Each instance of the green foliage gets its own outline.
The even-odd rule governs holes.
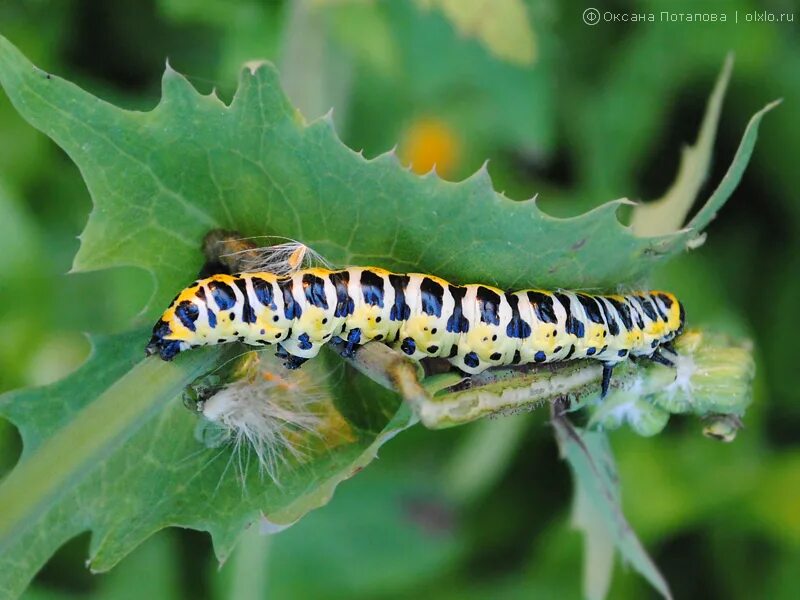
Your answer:
[[[674,231],[682,227],[706,178],[710,164],[714,141],[722,107],[722,103],[733,66],[733,58],[729,56],[709,101],[708,108],[695,145],[684,149],[675,182],[661,199],[637,206],[631,221],[631,226],[639,235],[655,235]]]
[[[507,61],[527,65],[534,62],[536,54],[536,44],[524,2],[520,0],[498,0],[490,5],[482,0],[469,0],[465,2],[454,2],[450,0],[417,0],[418,5],[427,9],[435,7],[443,11],[452,22],[455,28],[464,36],[473,36],[480,40],[491,53]]]
[[[208,230],[219,227],[235,229],[246,235],[282,234],[312,246],[335,264],[377,263],[398,270],[424,269],[455,280],[492,282],[509,288],[528,286],[583,288],[608,287],[641,277],[683,246],[695,231],[641,239],[617,221],[618,202],[611,202],[573,219],[555,219],[541,212],[533,201],[512,202],[495,193],[485,168],[460,184],[447,183],[432,175],[422,179],[402,170],[391,152],[369,162],[340,144],[327,119],[304,126],[281,93],[275,71],[267,65],[243,71],[239,89],[229,108],[213,96],[200,96],[184,78],[169,68],[164,75],[162,101],[148,113],[125,112],[86,94],[73,85],[31,66],[6,40],[2,41],[0,76],[13,102],[27,119],[58,142],[80,167],[97,205],[83,234],[74,271],[132,264],[152,271],[156,285],[151,316],[173,295],[177,282],[185,282],[200,265],[199,242]],[[724,187],[701,212],[703,226],[729,196],[749,159],[762,113],[754,116]],[[519,264],[535,243],[537,260]],[[169,257],[163,255],[163,239],[171,241]],[[408,215],[401,220],[387,216]]]
[[[604,72],[603,85],[608,91],[603,94],[582,94],[581,101],[591,97],[591,102],[585,102],[586,108],[565,108],[571,119],[573,114],[577,116],[574,127],[581,133],[573,147],[594,150],[581,153],[581,160],[588,161],[595,161],[593,165],[582,171],[591,175],[587,179],[593,183],[587,188],[592,190],[584,200],[587,204],[596,204],[598,197],[602,194],[610,193],[609,189],[616,191],[621,189],[626,191],[633,188],[631,182],[632,173],[636,171],[637,165],[642,159],[642,149],[653,144],[652,135],[658,124],[664,122],[664,113],[667,102],[661,102],[666,86],[675,87],[679,71],[685,68],[691,62],[684,51],[680,55],[676,50],[676,56],[681,57],[668,69],[654,69],[653,65],[659,62],[653,59],[659,55],[653,48],[663,47],[664,40],[658,37],[667,35],[672,39],[674,34],[650,30],[632,39],[627,39],[620,47],[621,54],[630,58],[623,60],[611,59],[618,65],[610,74]],[[97,224],[94,228],[99,229],[103,221],[97,220],[101,213],[110,211],[112,215],[131,199],[131,216],[126,216],[127,221],[121,221],[126,227],[111,228],[108,233],[104,235],[97,230],[94,235],[96,244],[94,249],[103,251],[86,254],[87,262],[80,266],[95,268],[101,266],[116,264],[129,264],[133,262],[157,274],[157,280],[159,284],[154,301],[150,306],[150,315],[159,308],[157,303],[167,299],[175,288],[191,278],[200,259],[197,250],[197,236],[196,232],[201,227],[184,227],[184,221],[189,221],[192,217],[187,217],[182,208],[178,208],[176,204],[168,205],[172,207],[167,213],[166,219],[159,211],[159,207],[149,203],[150,194],[140,192],[137,187],[141,180],[134,186],[133,181],[137,180],[141,171],[146,170],[131,164],[124,167],[117,165],[109,169],[111,176],[108,182],[97,181],[106,171],[106,164],[97,161],[93,167],[89,167],[87,162],[91,157],[86,156],[82,166],[85,175],[89,169],[94,175],[95,179],[92,189],[93,194],[98,203],[103,197],[111,201],[113,194],[106,195],[107,190],[117,190],[116,183],[112,183],[113,178],[124,183],[130,172],[134,174],[130,187],[126,184],[125,198],[117,198],[114,202],[107,204],[105,208],[97,207],[93,218]],[[442,90],[447,89],[447,85],[453,84],[457,87],[465,82],[469,82],[479,88],[477,94],[478,98],[489,98],[484,105],[485,110],[479,113],[483,118],[478,118],[471,112],[462,109],[463,115],[459,122],[465,127],[479,128],[481,124],[486,123],[491,112],[496,126],[490,128],[498,132],[506,131],[504,142],[493,141],[499,144],[507,143],[511,140],[521,143],[521,138],[529,140],[535,135],[541,135],[541,129],[532,133],[530,123],[536,122],[530,114],[542,108],[539,104],[527,100],[536,94],[531,93],[531,89],[544,90],[550,88],[542,83],[539,88],[513,84],[522,80],[518,73],[506,67],[500,68],[494,68],[495,64],[476,52],[474,46],[469,46],[470,55],[474,60],[469,61],[471,68],[467,68],[462,65],[460,69],[452,68],[454,62],[454,56],[463,56],[463,47],[452,48],[450,31],[443,24],[443,19],[438,20],[434,18],[426,21],[429,29],[434,30],[437,46],[428,43],[417,46],[413,50],[414,44],[398,44],[403,52],[412,55],[411,58],[405,57],[400,63],[407,67],[408,63],[415,65],[428,76],[419,78],[419,84],[414,78],[410,83],[406,80],[403,87],[417,85],[417,100],[422,97],[429,101],[441,95]],[[658,519],[660,515],[665,515],[675,520],[660,524],[659,535],[666,535],[666,532],[676,530],[681,522],[695,522],[700,518],[711,519],[711,514],[704,503],[698,508],[695,493],[687,494],[686,489],[699,490],[697,494],[709,499],[717,491],[710,482],[706,483],[707,478],[703,478],[699,465],[727,464],[728,456],[720,453],[714,454],[708,452],[703,445],[684,444],[692,452],[687,452],[669,447],[669,439],[661,444],[654,440],[648,440],[653,446],[633,446],[638,452],[639,460],[646,461],[645,465],[638,468],[631,466],[631,459],[623,466],[627,467],[627,479],[632,482],[628,487],[633,489],[638,508],[635,513],[635,522],[652,523],[649,519]],[[223,194],[231,205],[248,212],[236,213],[234,222],[239,226],[243,225],[247,232],[261,234],[274,232],[281,233],[296,232],[300,231],[291,223],[279,223],[280,227],[273,228],[265,219],[262,204],[270,198],[270,205],[274,202],[273,198],[277,195],[272,188],[272,184],[261,181],[251,188],[252,179],[247,178],[241,182],[242,166],[236,166],[230,171],[231,176],[227,183],[233,181],[235,186]],[[170,141],[175,142],[176,151],[173,156],[169,156],[165,159],[163,165],[150,165],[159,175],[165,172],[174,175],[177,169],[172,169],[180,158],[182,170],[184,166],[184,162],[188,156],[185,180],[178,182],[170,181],[170,186],[173,182],[180,195],[186,194],[188,199],[189,193],[195,184],[191,182],[191,178],[199,172],[202,178],[197,182],[197,187],[207,200],[216,196],[216,192],[208,181],[202,180],[203,172],[207,176],[211,171],[207,168],[195,169],[194,162],[198,154],[192,151],[191,144],[195,129],[191,126],[189,115],[186,115],[185,125],[187,129],[172,129],[170,133],[176,137]],[[414,215],[417,223],[409,226],[411,233],[402,231],[410,238],[400,245],[399,258],[383,256],[383,252],[375,249],[379,247],[380,241],[366,243],[365,255],[356,258],[361,261],[371,256],[375,261],[386,265],[399,264],[404,267],[413,263],[413,268],[429,268],[433,269],[440,265],[438,261],[437,248],[432,248],[428,255],[419,257],[419,263],[414,262],[418,256],[413,254],[409,255],[409,249],[426,235],[430,235],[432,230],[438,232],[437,228],[419,229],[420,235],[414,229],[419,226],[420,219],[418,215]],[[564,550],[566,542],[561,539],[565,536],[562,529],[555,531],[549,529],[549,535],[542,535],[539,544],[547,546],[547,552],[542,552],[537,561],[540,576],[543,570],[549,568],[555,573],[555,569],[559,564],[568,566],[567,571],[557,571],[563,576],[561,581],[574,580],[575,561],[569,550]],[[396,202],[403,202],[402,206],[403,210],[415,207],[417,200],[429,200],[435,197],[438,204],[440,196],[446,195],[447,191],[455,189],[432,179],[428,184],[419,183],[412,185],[398,185],[395,189],[412,194],[401,199],[391,198]],[[359,159],[348,154],[343,148],[339,148],[340,157],[349,157],[334,165],[322,163],[319,170],[348,170],[355,164],[358,168],[354,172],[354,177],[361,177],[371,169],[375,170],[372,179],[368,178],[368,183],[363,185],[373,186],[379,171],[383,173],[390,170],[389,166],[382,163],[364,163]],[[232,58],[230,54],[226,58],[230,64],[239,64],[242,58],[251,57],[254,53],[254,48],[259,48],[255,55],[262,55],[259,36],[263,36],[263,29],[257,25],[264,22],[251,18],[253,14],[240,8],[247,3],[239,3],[240,7],[236,14],[244,15],[239,19],[240,23],[247,23],[250,35],[241,37],[249,37],[247,51],[248,56]],[[135,141],[139,131],[130,132],[136,129],[135,125],[148,125],[143,127],[143,131],[152,133],[155,123],[146,121],[152,118],[152,112],[141,115],[122,113],[129,117],[129,130],[119,127],[114,128],[113,135],[119,134],[124,145],[127,150],[129,139]],[[541,583],[541,577],[537,581],[535,575],[521,575],[518,583],[510,582],[505,591],[512,595],[514,590],[525,589],[535,589],[541,593],[542,589],[550,589],[552,593],[562,589],[561,584],[556,583],[554,578],[550,588]],[[163,220],[160,224],[181,233],[187,234],[190,239],[191,244],[185,244],[176,240],[171,250],[170,260],[166,260],[163,250],[164,236],[170,234],[159,232],[156,228],[156,215],[161,215]],[[189,424],[192,420],[188,412],[173,404],[166,410],[168,415],[174,413],[183,425],[175,430],[175,436],[180,435],[184,440],[188,449],[197,448],[197,445],[192,443]],[[193,91],[186,86],[178,76],[172,75],[167,83],[175,84],[183,98],[196,103],[192,106],[206,107],[210,106],[221,113],[223,112],[222,105],[211,100],[197,99]],[[788,148],[787,140],[791,141],[790,131],[795,124],[789,123],[787,127],[780,128],[779,135],[767,142],[777,146],[782,152],[773,152],[769,154],[775,157],[776,164],[782,161],[786,161],[791,153],[784,153],[781,144],[777,144],[774,139],[782,139]],[[569,264],[569,268],[563,269],[548,279],[560,285],[566,285],[564,281],[568,276],[577,281],[585,281],[585,273],[576,272]],[[690,481],[675,481],[666,474],[673,470],[685,469],[689,464],[698,464],[696,476]],[[778,519],[765,508],[760,508],[761,513],[783,537],[792,540],[791,527],[787,529],[782,526],[783,522]],[[791,176],[797,172],[792,169],[780,169],[773,167],[774,171],[781,171],[775,175],[775,184],[786,189],[795,189],[791,185]],[[147,235],[136,241],[124,242],[124,236],[130,234],[131,223],[144,223]],[[778,482],[786,480],[780,476],[786,471],[791,471],[787,468],[783,470],[776,470],[774,475],[769,478],[772,488],[779,493],[774,493],[770,496],[774,498],[787,495]],[[305,140],[308,144],[301,143],[298,147],[301,153],[307,151],[305,156],[317,156],[317,152],[311,152],[308,147],[312,145],[310,133],[297,126],[297,132],[307,132],[290,139],[303,141],[303,136],[308,136]],[[467,202],[458,203],[463,200],[462,191],[450,191],[457,199],[446,206],[455,207],[456,215],[461,207],[468,206],[471,210],[477,203],[477,198],[472,198]],[[77,93],[76,100],[78,104],[72,107],[79,110],[80,119],[88,119],[86,123],[95,123],[94,119],[97,113],[91,112],[84,112],[83,100],[77,99],[87,97]],[[471,228],[464,235],[480,234],[484,229],[488,230],[494,226],[476,217],[470,224]],[[777,344],[764,349],[771,357],[779,361],[784,361],[791,356],[787,352],[780,352],[778,348],[787,346],[788,342],[781,346]],[[345,196],[336,201],[333,205],[344,206],[345,215],[348,207],[355,206],[359,202],[363,203],[363,194],[358,197]],[[322,245],[319,249],[332,254],[339,260],[349,257],[344,253],[344,249],[333,246],[325,246],[323,239]],[[347,193],[353,190],[362,189],[361,179],[353,179],[349,186],[342,184],[333,187],[343,193]],[[459,269],[452,265],[450,275],[456,278],[471,277],[469,269],[476,269],[476,265],[467,265],[463,273]],[[407,28],[405,37],[397,34],[398,29],[402,29],[393,21],[390,28],[393,34],[401,39],[411,39],[414,27],[405,22]],[[201,210],[213,218],[215,222],[225,223],[229,222],[212,208],[202,206]],[[777,288],[780,293],[775,296],[786,297],[784,304],[790,307],[791,297],[791,286]],[[287,192],[292,198],[307,197],[313,196],[316,192],[307,190],[291,190]],[[107,146],[101,146],[99,151],[96,146],[93,151],[94,155],[116,160],[115,152],[106,153]],[[609,115],[619,113],[619,107],[623,107],[626,127],[618,128],[619,120],[609,119]],[[640,483],[636,476],[643,471],[647,473],[655,472],[665,476],[660,478],[648,479]],[[527,236],[523,239],[523,243],[514,248],[515,252],[522,248],[527,250],[531,248],[531,239],[536,237],[529,231]],[[112,250],[104,246],[107,239],[118,238],[123,240],[123,246]],[[505,274],[500,271],[502,283],[510,281],[509,272],[515,265],[506,259]],[[79,134],[65,129],[62,133],[64,137],[72,138],[73,150],[80,145],[75,137]],[[678,467],[674,467],[675,455],[679,452],[692,457],[694,462],[690,463],[688,459],[682,462],[678,462]],[[396,210],[396,206],[377,207],[375,211],[378,215],[391,214]],[[285,156],[281,156],[274,164],[282,169],[287,163],[300,162],[300,159],[290,160]],[[478,251],[495,252],[500,244],[495,240],[490,240],[491,244],[486,247],[474,249]],[[791,85],[794,80],[789,76],[792,62],[791,57],[787,54],[786,67],[786,77],[787,85]],[[721,476],[716,479],[724,479],[728,481],[735,481],[739,475],[735,469],[730,469],[725,477]],[[740,462],[734,464],[748,465],[743,452],[737,448],[733,457]],[[377,128],[372,125],[375,131],[391,131],[392,126],[396,126],[397,120],[390,117],[386,127]],[[91,402],[94,383],[86,386],[86,396],[80,402]],[[547,127],[552,127],[552,114],[548,113],[539,121]],[[721,55],[721,51],[714,51],[713,57],[706,59],[706,64],[710,63],[717,64]],[[365,399],[363,403],[359,402],[359,406],[369,406],[369,399],[372,393],[379,393],[371,391],[357,397]],[[791,392],[792,388],[789,383],[790,378],[778,378],[781,382],[774,384],[784,387]],[[98,102],[94,108],[103,109],[108,114],[118,114],[107,105]],[[51,550],[60,544],[58,536],[54,536],[49,541]],[[331,138],[320,133],[317,141],[321,144],[330,142]],[[32,398],[25,394],[16,396],[20,405]],[[295,147],[285,146],[284,154],[288,153],[290,159],[294,156]],[[377,102],[372,106],[379,106],[380,114],[382,118],[386,109],[385,103]],[[751,128],[748,132],[751,150],[755,135],[755,128]],[[303,186],[311,187],[316,180],[312,177],[303,180]],[[386,10],[404,11],[397,8],[387,9],[381,5],[377,12],[385,16]],[[457,585],[463,585],[465,590],[472,588],[467,577]],[[616,277],[612,272],[602,284],[616,282]],[[680,501],[674,507],[669,505],[667,499],[677,497]],[[450,107],[451,99],[443,101],[439,108],[443,110]],[[38,166],[32,169],[28,163],[27,168],[28,173],[35,173],[43,169]],[[503,201],[493,199],[490,203],[499,203],[503,211],[508,204]],[[540,77],[549,67],[546,61],[541,69],[536,72]],[[237,51],[233,43],[227,45],[225,49],[233,54]],[[134,362],[139,350],[131,349],[131,366]],[[231,28],[230,40],[236,39],[237,26]],[[776,337],[785,336],[786,332],[776,326]],[[207,135],[211,128],[202,123],[199,128]],[[32,562],[27,567],[28,574],[22,577],[29,577],[35,566]],[[611,214],[611,210],[607,208],[608,214],[605,218],[607,223],[614,221]],[[37,551],[43,553],[36,560],[41,563],[45,554],[41,547],[37,547]],[[507,100],[512,96],[511,90],[524,93],[517,93],[515,102]],[[377,416],[376,423],[386,420],[387,416],[383,414]],[[307,539],[312,537],[312,533],[320,533],[312,529],[308,529]],[[643,71],[651,73],[653,77],[640,77]],[[53,398],[52,403],[58,406],[63,405],[57,398]],[[505,110],[498,110],[497,105],[503,103],[507,106]],[[45,125],[44,121],[51,117],[40,116],[40,124]],[[31,72],[26,74],[31,81],[35,80],[39,75],[31,76]],[[364,128],[369,128],[372,121],[366,118]],[[221,169],[228,173],[227,169],[230,165],[226,161]],[[303,219],[316,219],[316,215],[304,215]],[[528,456],[527,461],[539,460],[538,456]],[[89,486],[94,479],[87,478],[84,485]],[[228,9],[226,5],[219,14],[227,14]],[[621,85],[627,82],[636,81],[636,85]],[[62,85],[58,80],[49,80],[50,83]],[[196,198],[189,198],[190,204],[195,205]],[[79,529],[87,526],[88,521],[84,520]],[[34,97],[29,97],[25,101],[39,101]],[[319,123],[315,126],[321,131],[325,128]],[[233,139],[233,132],[225,138],[229,141]],[[297,539],[298,548],[302,548],[302,540]],[[154,148],[163,150],[162,144],[157,144]],[[503,586],[492,587],[491,592],[498,590]],[[411,176],[401,175],[410,181],[414,181]],[[654,508],[654,498],[657,503],[661,498],[661,503]],[[366,93],[363,89],[359,88],[358,93],[362,95]],[[98,385],[96,392],[100,394],[102,385]],[[160,438],[155,441],[156,445],[164,442]],[[359,107],[359,102],[364,102],[363,98],[353,104]],[[341,226],[349,231],[354,231],[356,228],[346,229],[350,226]],[[703,455],[704,461],[698,460],[697,455]],[[697,278],[686,277],[686,279],[695,282]],[[332,577],[327,580],[336,583],[336,578]],[[138,206],[138,211],[133,215],[134,206]],[[743,481],[753,481],[745,475]],[[50,65],[55,64],[54,59],[46,63]],[[387,239],[385,230],[380,235]],[[786,115],[780,115],[785,124]],[[530,256],[539,256],[531,250]],[[602,275],[600,271],[594,270],[594,274]],[[653,528],[648,525],[647,531],[652,532]],[[759,85],[750,85],[754,89],[758,89]],[[154,188],[145,186],[144,190],[151,190]],[[788,510],[779,514],[792,514]],[[108,505],[103,505],[102,510],[108,509]],[[676,46],[680,46],[680,40],[676,40]],[[86,127],[76,127],[72,129],[86,129]],[[563,236],[557,239],[563,240],[568,239]],[[763,315],[760,319],[766,319],[768,315]],[[131,343],[132,347],[139,347],[135,343]],[[536,269],[540,265],[547,262],[537,263]],[[297,553],[302,555],[302,550],[298,549]],[[692,71],[696,76],[700,71]],[[18,126],[18,131],[23,131],[22,127]],[[312,165],[308,168],[312,170],[316,165]],[[430,214],[425,214],[425,218],[430,218]],[[640,486],[647,490],[637,490]],[[458,586],[454,584],[453,589],[457,590]],[[289,123],[291,119],[287,118],[285,123]],[[452,215],[447,215],[448,222]],[[518,254],[513,260],[518,261]],[[102,566],[102,561],[95,564]],[[665,64],[663,60],[657,64]],[[641,100],[649,98],[649,102]],[[524,119],[520,119],[520,115],[524,115]],[[89,144],[93,144],[96,140],[92,140]],[[390,162],[387,157],[383,161]],[[173,273],[168,271],[174,267]],[[656,458],[648,458],[651,454]],[[248,138],[245,131],[244,139]],[[308,211],[313,212],[314,206]],[[585,30],[580,35],[585,36]],[[246,72],[244,77],[250,77]],[[362,226],[358,231],[364,231]],[[210,475],[208,480],[214,480]],[[127,547],[119,553],[124,553]],[[497,138],[503,137],[498,133]],[[188,147],[189,153],[184,152]],[[781,284],[775,283],[776,288]],[[127,139],[125,135],[133,137]],[[504,168],[500,162],[500,169]],[[103,168],[96,168],[99,164]],[[327,187],[330,180],[326,180]],[[716,304],[713,309],[718,310]],[[360,552],[366,551],[362,547]],[[73,91],[75,88],[66,88]],[[375,502],[382,503],[380,499]],[[162,155],[157,162],[162,160]],[[178,198],[173,198],[176,203]],[[447,268],[448,264],[441,267]],[[219,133],[218,129],[213,133]],[[393,186],[387,186],[390,190]],[[397,259],[397,263],[391,262]],[[532,583],[535,579],[538,583]],[[389,22],[384,19],[383,23]],[[361,83],[364,88],[368,87]],[[485,188],[489,187],[487,182]],[[333,241],[341,243],[340,240]],[[435,192],[428,192],[435,189]],[[528,280],[523,276],[524,281]],[[579,117],[584,114],[584,118]],[[143,144],[139,144],[140,149]],[[480,193],[485,196],[485,192]],[[358,169],[367,169],[363,171]]]
[[[267,574],[269,597],[286,597],[345,598],[358,593],[379,594],[388,588],[398,593],[413,580],[422,581],[433,578],[452,563],[457,554],[460,540],[453,526],[457,508],[428,477],[429,473],[414,473],[398,465],[391,474],[368,470],[338,492],[336,504],[331,511],[316,511],[308,516],[297,529],[291,529],[272,541],[276,556]],[[323,541],[310,553],[304,541],[308,535],[320,537]],[[372,548],[366,555],[360,555],[359,549]],[[303,577],[313,572],[319,577]]]
[[[89,527],[94,531],[89,561],[93,570],[106,571],[145,538],[164,526],[177,524],[211,532],[220,559],[225,559],[242,528],[263,514],[276,524],[291,524],[310,509],[326,502],[337,484],[370,461],[383,441],[410,422],[403,410],[393,418],[397,402],[374,389],[365,390],[373,402],[362,422],[371,416],[381,424],[374,430],[349,426],[339,419],[327,425],[324,442],[304,464],[284,465],[278,487],[251,468],[246,481],[242,482],[228,450],[203,449],[194,439],[195,417],[173,399],[183,388],[209,368],[219,353],[201,352],[177,365],[148,361],[137,362],[146,331],[138,330],[115,338],[96,340],[93,357],[76,373],[60,383],[30,392],[19,392],[3,397],[0,412],[19,426],[24,442],[23,468],[16,470],[2,483],[4,509],[1,522],[6,589],[22,591],[29,578],[64,541]],[[339,384],[332,392],[345,398],[354,391],[333,373],[330,379]]]
[[[650,582],[663,597],[671,598],[668,585],[644,549],[622,513],[620,505],[618,478],[606,435],[602,433],[582,431],[574,427],[561,415],[556,414],[553,423],[561,452],[573,470],[576,482],[573,511],[573,524],[585,532],[586,564],[584,579],[584,595],[592,600],[604,598],[608,592],[615,545],[619,548],[624,559]]]

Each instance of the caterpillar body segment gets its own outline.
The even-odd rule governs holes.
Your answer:
[[[567,291],[525,290],[508,292],[489,286],[476,284],[457,286],[430,274],[397,274],[373,267],[354,267],[341,270],[307,268],[285,276],[267,272],[251,272],[234,275],[220,274],[196,281],[178,295],[155,326],[146,351],[168,361],[180,352],[194,347],[238,341],[257,346],[276,344],[291,368],[315,356],[335,335],[346,342],[345,354],[374,339],[391,345],[413,359],[441,356],[466,373],[476,374],[492,366],[554,362],[584,358],[596,359],[604,363],[604,393],[614,365],[633,355],[661,359],[658,347],[671,341],[683,329],[684,308],[673,294],[657,291],[602,296]]]

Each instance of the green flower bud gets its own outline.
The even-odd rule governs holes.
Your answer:
[[[713,413],[742,415],[751,401],[751,389],[755,368],[749,343],[735,345],[723,336],[693,331],[685,333],[675,341],[676,354],[668,354],[675,361],[677,372],[674,381],[652,396],[652,402],[671,413],[691,413],[702,416]]]
[[[604,401],[597,404],[588,425],[591,428],[607,430],[614,430],[625,424],[629,425],[637,434],[644,436],[650,436],[660,433],[666,425],[669,419],[669,413],[646,400],[635,390],[621,390],[609,394]]]

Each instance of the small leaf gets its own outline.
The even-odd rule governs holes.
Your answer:
[[[583,586],[584,596],[589,600],[603,600],[607,595],[612,580],[614,560],[614,542],[609,530],[604,522],[604,515],[592,501],[588,491],[581,481],[576,479],[573,497],[572,522],[573,527],[582,531],[584,536],[584,573]]]
[[[576,498],[574,522],[586,531],[588,557],[585,584],[598,587],[583,590],[588,598],[603,598],[611,577],[606,570],[611,566],[601,561],[597,553],[610,548],[606,540],[611,539],[626,562],[630,563],[665,599],[672,597],[666,582],[626,520],[621,510],[618,480],[614,461],[605,433],[584,431],[574,427],[557,406],[553,412],[552,420],[562,457],[569,463],[575,480]],[[605,533],[598,528],[601,523]]]
[[[733,55],[728,55],[709,100],[698,137],[695,145],[683,149],[678,173],[675,180],[663,197],[657,200],[638,205],[632,215],[631,226],[638,235],[658,235],[670,233],[682,228],[687,215],[694,203],[709,170],[715,137],[721,112],[723,98],[730,79],[733,65]]]
[[[758,128],[764,115],[779,105],[783,100],[777,100],[768,104],[754,115],[749,121],[739,146],[732,162],[724,177],[705,204],[688,224],[688,228],[697,236],[711,221],[737,187],[753,152],[758,134]]]
[[[705,179],[710,163],[713,143],[724,94],[731,72],[733,60],[729,55],[708,104],[698,140],[694,146],[684,150],[677,178],[663,198],[654,202],[638,205],[633,212],[632,230],[639,235],[665,235],[675,232],[683,239],[683,244],[672,246],[668,251],[669,255],[687,249],[693,249],[701,245],[705,239],[704,229],[730,197],[738,185],[754,149],[760,123],[764,115],[780,104],[780,100],[768,104],[753,116],[749,121],[732,162],[722,180],[709,198],[685,228],[681,228]]]

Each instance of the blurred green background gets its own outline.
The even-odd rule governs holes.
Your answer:
[[[590,28],[581,19],[587,3],[535,0],[503,3],[417,0],[330,0],[273,2],[206,0],[14,0],[0,4],[0,30],[37,64],[120,106],[145,111],[156,104],[165,59],[203,91],[230,100],[242,62],[267,57],[279,66],[287,92],[309,120],[333,108],[336,127],[347,144],[371,157],[399,144],[400,155],[422,173],[435,163],[441,175],[458,181],[487,160],[496,188],[519,200],[539,193],[542,206],[552,214],[571,215],[618,196],[644,200],[660,197],[675,175],[682,145],[694,140],[707,96],[727,51],[735,51],[736,65],[721,121],[709,189],[718,182],[733,155],[748,118],[772,98],[784,97],[784,105],[765,119],[753,159],[737,192],[710,228],[707,244],[673,262],[650,282],[683,296],[691,322],[754,339],[758,364],[755,400],[737,441],[727,446],[702,438],[698,421],[674,418],[664,433],[648,440],[622,430],[611,435],[619,466],[626,514],[679,598],[797,598],[800,592],[800,374],[796,364],[797,334],[792,324],[800,298],[800,168],[800,6],[791,1],[751,2],[613,1],[600,10],[655,14],[657,23],[602,22]],[[92,575],[83,568],[89,535],[72,540],[46,565],[27,594],[32,598],[243,598],[263,584],[273,598],[398,598],[419,595],[433,598],[580,597],[581,537],[569,526],[570,480],[542,411],[437,433],[414,428],[383,448],[380,461],[340,488],[332,502],[280,535],[262,538],[249,531],[231,561],[218,571],[206,534],[171,529],[155,535],[109,574]],[[55,145],[21,120],[4,95],[0,99],[0,391],[54,381],[80,364],[90,348],[81,332],[125,331],[149,295],[149,276],[133,269],[66,276],[92,203],[76,168]],[[639,598],[654,594],[636,574],[617,564],[611,598]],[[14,465],[21,444],[14,428],[0,421],[0,477]],[[658,22],[660,11],[727,13],[728,23]],[[507,448],[487,467],[468,457],[476,448],[495,447],[505,440]],[[791,24],[747,21],[754,11],[794,15]]]

